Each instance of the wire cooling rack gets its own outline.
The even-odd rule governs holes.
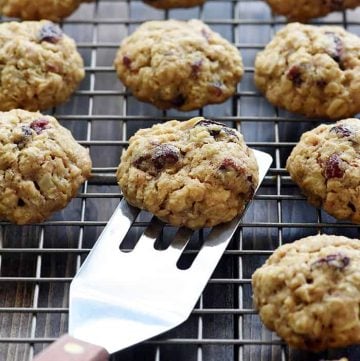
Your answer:
[[[81,144],[89,147],[93,161],[93,176],[67,208],[43,224],[20,227],[0,222],[0,361],[30,361],[35,354],[67,330],[69,284],[121,198],[115,179],[115,172],[122,150],[127,144],[129,138],[137,129],[170,119],[186,119],[199,114],[228,124],[241,130],[250,146],[271,153],[274,161],[265,181],[202,295],[188,321],[173,331],[114,355],[112,360],[197,361],[205,360],[228,361],[309,361],[347,356],[352,361],[360,360],[360,349],[356,347],[315,354],[290,349],[272,333],[264,328],[253,308],[251,296],[251,275],[279,245],[319,232],[359,237],[359,229],[353,225],[339,222],[307,204],[295,185],[291,182],[284,168],[287,156],[302,133],[316,126],[317,122],[292,115],[270,105],[256,90],[253,83],[253,67],[255,55],[285,23],[283,18],[273,16],[265,3],[260,1],[208,0],[204,6],[190,9],[163,11],[150,8],[140,1],[100,0],[83,6],[62,24],[64,31],[75,39],[86,63],[86,78],[70,102],[53,110],[57,118],[72,131]],[[112,63],[117,48],[121,40],[145,20],[170,18],[184,19],[200,18],[238,47],[242,54],[245,66],[245,74],[235,96],[224,104],[204,107],[200,112],[182,113],[174,111],[162,112],[150,105],[138,102],[118,81]],[[360,9],[353,11],[333,14],[316,22],[340,25],[360,36]],[[133,225],[133,235],[143,229],[148,219],[145,215]],[[187,251],[189,257],[196,253],[197,243],[204,236],[199,231],[192,248]]]

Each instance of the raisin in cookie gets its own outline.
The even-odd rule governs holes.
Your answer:
[[[88,151],[76,142],[69,131],[61,126],[54,117],[21,110],[13,110],[9,112],[0,112],[0,218],[19,224],[25,224],[43,221],[54,212],[65,207],[75,195],[80,185],[90,176],[91,162]]]
[[[176,226],[186,226],[193,229],[213,226],[220,223],[229,221],[242,212],[246,204],[253,195],[258,183],[258,166],[252,150],[247,147],[241,134],[237,131],[216,122],[199,117],[182,122],[175,120],[153,126],[152,128],[139,130],[130,140],[129,148],[123,153],[117,173],[118,182],[126,199],[134,206],[150,211],[162,220]]]
[[[255,306],[259,312],[261,319],[268,328],[274,331],[290,345],[294,347],[316,351],[337,347],[343,347],[360,342],[360,321],[359,317],[360,297],[360,240],[355,240],[340,236],[318,235],[304,238],[291,244],[287,244],[278,248],[262,267],[254,272],[252,279]]]
[[[144,2],[152,6],[160,9],[179,8],[186,8],[201,5],[206,1],[204,0],[144,0]]]
[[[30,110],[40,110],[53,107],[67,100],[76,88],[84,76],[83,60],[77,50],[74,41],[63,33],[58,26],[48,21],[29,21],[21,23],[13,22],[0,24],[0,110],[4,111],[19,108]]]
[[[305,22],[312,18],[324,16],[334,11],[342,11],[348,9],[353,9],[360,5],[360,0],[285,0],[266,0],[267,2],[275,13],[286,16],[290,20],[295,21],[293,20]]]
[[[80,0],[32,0],[0,0],[0,13],[6,16],[13,17],[18,17],[25,20],[36,20],[47,19],[55,21],[58,21],[68,16],[77,9],[79,5],[84,1]],[[93,0],[84,0],[88,2]]]
[[[360,38],[339,27],[326,26],[320,27],[292,23],[279,31],[265,49],[257,55],[255,65],[255,82],[258,87],[272,104],[310,117],[344,118],[360,112]]]
[[[311,204],[322,208],[331,215],[342,220],[349,220],[360,224],[360,119],[346,119],[331,125],[321,125],[311,131],[304,133],[288,158],[286,166],[292,178],[299,186]]]
[[[234,94],[236,87],[242,76],[243,70],[242,60],[237,48],[224,39],[199,20],[192,20],[185,22],[174,20],[146,22],[130,36],[124,40],[116,56],[115,65],[118,75],[124,84],[131,89],[134,95],[140,100],[152,103],[163,110],[173,107],[183,111],[187,111],[199,108],[207,104],[218,103],[222,102]]]

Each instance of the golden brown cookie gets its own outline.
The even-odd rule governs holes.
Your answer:
[[[144,0],[144,2],[156,8],[162,9],[177,8],[186,8],[201,5],[206,1],[204,0]]]
[[[176,108],[183,111],[187,111],[200,108],[207,104],[219,103],[224,101],[235,93],[237,84],[243,75],[243,67],[241,58],[238,49],[199,20],[191,20],[186,22],[173,20],[165,21],[152,21],[144,23],[131,35],[123,41],[115,60],[115,66],[120,79],[133,93],[140,100],[152,103],[160,109]]]
[[[336,119],[352,116],[360,112],[360,38],[339,27],[327,26],[321,27],[292,23],[280,30],[262,52],[257,55],[255,65],[255,81],[257,86],[271,103],[282,108],[311,117],[324,117]]]
[[[255,271],[252,280],[255,305],[259,312],[261,319],[268,328],[274,331],[291,346],[314,351],[320,351],[328,348],[343,347],[360,342],[360,321],[359,317],[360,295],[360,240],[337,236],[317,235],[304,238],[291,244],[287,244],[278,248],[262,267]]]
[[[24,22],[12,22],[0,24],[0,62],[1,66],[0,79],[0,110],[4,111],[19,108],[35,111],[50,108],[66,101],[77,87],[84,76],[83,60],[78,52],[74,41],[63,33],[58,26],[49,21],[28,21]]]
[[[294,21],[300,21],[305,22],[312,18],[324,16],[331,12],[338,11],[342,11],[348,9],[353,9],[360,5],[360,0],[285,0],[266,0],[267,2],[275,13],[286,16],[289,20]]]
[[[130,140],[129,148],[123,153],[117,173],[118,182],[126,199],[133,205],[151,212],[164,221],[176,226],[185,226],[192,228],[210,227],[231,220],[243,211],[247,203],[253,195],[258,183],[258,166],[252,151],[246,145],[241,134],[237,131],[216,122],[199,117],[182,122],[175,120],[153,126],[152,128],[139,130]]]
[[[0,112],[0,218],[19,224],[25,224],[43,221],[56,211],[64,208],[76,194],[79,187],[90,175],[91,169],[91,162],[88,151],[76,142],[69,131],[60,125],[54,117],[21,110],[13,110],[9,112]]]
[[[299,142],[293,150],[287,161],[286,167],[292,178],[298,185],[306,196],[309,202],[317,207],[321,207],[327,212],[338,219],[360,223],[360,119],[346,119],[330,125],[323,124],[312,130],[303,134]]]
[[[75,11],[82,2],[86,1],[88,2],[93,0],[0,0],[0,13],[9,17],[18,17],[24,20],[39,20],[46,19],[56,21],[58,21],[70,15],[74,11]]]

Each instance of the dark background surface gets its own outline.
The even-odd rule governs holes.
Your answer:
[[[67,330],[69,284],[121,198],[115,179],[115,172],[122,150],[130,136],[138,129],[168,119],[186,119],[199,114],[224,122],[241,130],[251,147],[271,153],[274,159],[271,169],[234,238],[203,293],[193,313],[187,322],[167,334],[114,355],[112,360],[194,361],[208,360],[221,361],[312,361],[347,356],[352,361],[360,360],[360,349],[356,347],[315,354],[290,349],[273,334],[263,327],[252,305],[250,279],[252,274],[279,245],[319,232],[359,237],[359,227],[338,222],[307,204],[284,170],[286,159],[301,133],[314,127],[319,123],[289,114],[270,105],[256,90],[253,83],[253,67],[255,55],[284,23],[284,18],[272,16],[267,5],[260,1],[208,0],[205,6],[182,10],[161,11],[153,9],[139,1],[101,0],[85,5],[63,23],[64,31],[76,39],[85,61],[87,73],[85,79],[71,101],[53,111],[62,124],[72,130],[77,140],[90,148],[95,174],[68,207],[43,224],[21,227],[0,222],[0,361],[30,361],[34,354]],[[112,65],[116,50],[121,40],[144,20],[166,18],[188,19],[200,17],[238,47],[242,54],[246,72],[235,96],[222,105],[208,106],[199,112],[181,113],[174,111],[162,112],[152,106],[136,101],[119,82]],[[343,13],[333,14],[316,22],[344,25],[348,30],[360,35],[360,9]],[[132,239],[144,229],[144,222],[136,222],[128,238]],[[200,231],[191,246],[196,250],[203,236]],[[164,231],[164,242],[174,232]]]

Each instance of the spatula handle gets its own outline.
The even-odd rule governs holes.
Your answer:
[[[108,361],[109,355],[107,351],[103,348],[86,342],[81,341],[71,336],[66,334],[60,338],[39,354],[34,358],[34,361]]]

